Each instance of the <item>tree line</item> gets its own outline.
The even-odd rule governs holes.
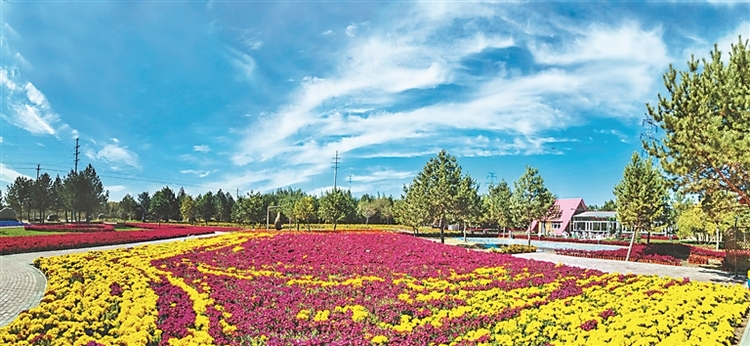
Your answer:
[[[27,220],[38,220],[43,223],[50,212],[55,215],[64,213],[64,218],[79,221],[93,218],[94,214],[98,212],[108,199],[109,195],[104,189],[101,181],[93,166],[89,164],[83,171],[78,172],[71,170],[64,178],[57,175],[53,180],[48,173],[42,173],[36,180],[23,176],[19,176],[8,186],[4,199],[5,203],[22,217],[25,214]]]

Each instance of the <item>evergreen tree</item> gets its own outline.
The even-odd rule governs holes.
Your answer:
[[[750,204],[748,192],[750,183],[750,135],[750,83],[750,46],[740,38],[737,44],[731,47],[728,64],[724,64],[716,44],[709,59],[697,60],[692,56],[687,71],[677,71],[671,65],[663,77],[669,95],[665,97],[659,95],[656,107],[646,104],[648,114],[664,132],[663,138],[642,143],[651,155],[659,159],[664,170],[676,178],[675,183],[686,192],[700,194],[720,190],[729,192]]]
[[[6,200],[11,208],[18,211],[19,220],[23,217],[23,212],[26,211],[27,215],[27,220],[31,220],[31,208],[34,181],[24,176],[18,176],[11,185],[7,187],[8,190],[6,196]]]
[[[616,211],[617,209],[617,204],[614,200],[610,199],[611,200],[607,200],[599,209],[601,211]]]
[[[119,208],[120,214],[120,218],[124,220],[128,220],[132,219],[135,215],[134,214],[138,207],[138,205],[134,198],[130,194],[126,194],[120,202]]]
[[[140,214],[138,218],[144,221],[148,218],[150,211],[151,197],[148,191],[144,191],[137,196],[138,200],[138,203]]]
[[[650,232],[656,223],[664,217],[669,199],[666,182],[663,176],[653,165],[651,159],[643,160],[634,152],[631,158],[631,162],[625,167],[623,180],[615,186],[614,190],[617,206],[617,217],[632,233],[630,244],[626,258],[628,261],[636,236],[643,231]]]
[[[150,213],[160,220],[167,222],[172,218],[172,214],[176,208],[177,204],[177,199],[172,190],[167,186],[166,186],[155,193],[150,202],[149,209]]]
[[[203,195],[199,195],[196,201],[196,214],[204,220],[205,224],[208,224],[209,221],[216,216],[216,205],[214,195],[210,190]]]
[[[508,228],[513,226],[512,192],[507,182],[503,178],[497,185],[491,184],[488,187],[488,192],[483,201],[484,206],[488,213],[489,218],[501,228],[505,232]]]
[[[542,221],[553,217],[560,211],[555,209],[555,203],[556,197],[545,187],[543,179],[539,173],[538,169],[527,166],[524,174],[514,184],[511,207],[514,224],[526,227],[529,247],[531,244],[531,227],[533,220]]]
[[[420,216],[426,214],[432,222],[437,222],[440,228],[441,243],[444,243],[444,230],[447,222],[465,219],[470,213],[461,202],[461,184],[464,177],[455,157],[449,154],[445,150],[441,150],[436,157],[431,158],[417,175],[409,186],[405,187],[404,201],[409,205],[403,209],[415,212]],[[425,208],[418,212],[416,208]]]
[[[419,231],[419,227],[431,222],[429,211],[429,206],[428,201],[424,197],[426,194],[424,185],[413,185],[403,187],[403,191],[402,198],[394,202],[394,215],[396,222],[402,225],[410,226],[416,235]]]
[[[478,191],[478,185],[472,178],[467,175],[462,177],[459,184],[457,200],[457,211],[454,215],[454,219],[461,222],[463,225],[462,230],[463,228],[464,242],[466,239],[466,230],[467,224],[474,223],[474,224],[478,223],[483,213],[482,201]]]
[[[54,201],[52,193],[52,180],[48,173],[42,173],[39,177],[33,184],[32,193],[32,207],[38,211],[40,222],[44,223],[46,211],[53,205]]]
[[[64,188],[62,179],[58,174],[52,183],[50,190],[52,196],[51,207],[59,218],[59,212],[65,209],[64,196]]]

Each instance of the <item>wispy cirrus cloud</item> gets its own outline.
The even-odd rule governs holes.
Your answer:
[[[8,184],[12,184],[16,178],[20,176],[24,177],[29,178],[29,177],[9,167],[3,163],[0,163],[0,181]]]
[[[6,100],[4,109],[0,109],[0,116],[7,122],[36,136],[53,136],[57,137],[62,133],[76,131],[62,121],[59,115],[55,113],[45,95],[32,82],[25,79],[21,74],[19,67],[29,68],[30,64],[20,53],[10,46],[7,35],[0,39],[0,54],[3,58],[3,64],[0,68],[0,88],[4,89],[4,95]],[[19,35],[8,23],[3,23],[3,32],[18,39]]]
[[[180,170],[180,173],[183,174],[190,174],[198,176],[199,178],[203,178],[207,176],[211,173],[211,171],[207,171],[197,170],[187,169],[189,170]]]

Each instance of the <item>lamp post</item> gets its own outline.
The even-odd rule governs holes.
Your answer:
[[[269,224],[270,210],[272,209],[276,209],[280,207],[278,206],[268,206],[267,209],[266,227],[267,232],[269,229]]]

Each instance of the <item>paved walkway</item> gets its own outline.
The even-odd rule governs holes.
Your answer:
[[[217,233],[197,236],[183,237],[144,242],[75,249],[40,252],[0,256],[0,327],[7,325],[11,322],[23,311],[38,305],[43,297],[46,290],[46,276],[32,264],[35,258],[42,257],[47,257],[98,250],[108,250],[150,244],[154,244],[177,241],[194,238],[215,236],[224,232],[215,232]]]
[[[694,281],[703,281],[728,284],[732,283],[747,284],[747,278],[743,276],[736,278],[731,274],[722,271],[705,268],[685,267],[635,262],[629,262],[613,260],[594,259],[559,255],[549,252],[536,252],[523,254],[513,255],[517,257],[557,263],[584,268],[600,270],[604,272],[625,274],[630,273],[645,275],[659,275],[681,279],[687,277]],[[477,243],[472,241],[466,242],[459,238],[445,238],[445,244],[452,245],[460,245],[464,244],[469,245]],[[425,238],[433,241],[440,242],[440,239],[429,238]]]

